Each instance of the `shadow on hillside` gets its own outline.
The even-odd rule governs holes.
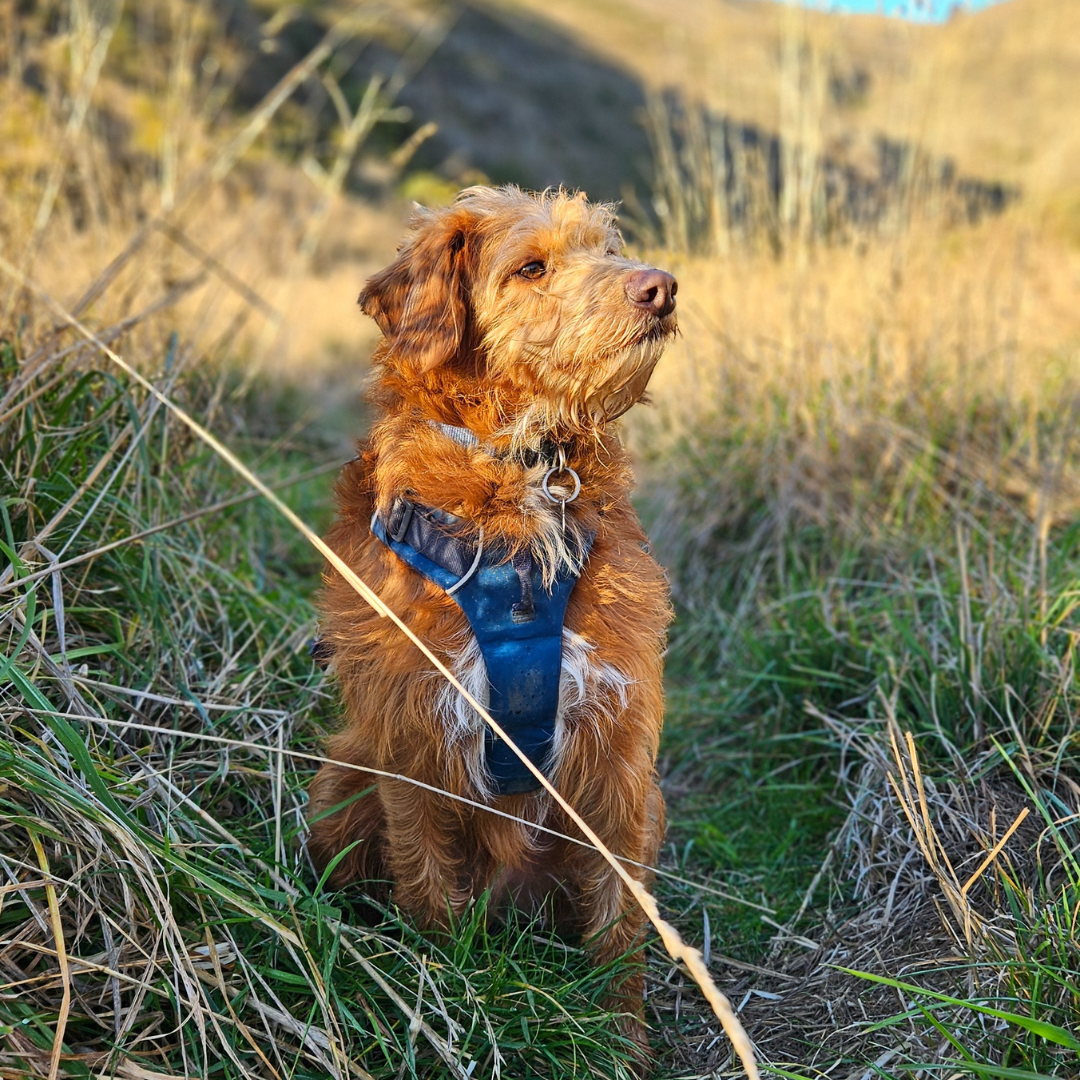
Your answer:
[[[767,234],[778,247],[786,230],[797,228],[803,235],[833,241],[909,225],[916,219],[933,220],[945,228],[977,223],[984,217],[1000,213],[1021,196],[1019,188],[963,174],[953,159],[930,154],[915,142],[893,139],[878,133],[860,139],[850,132],[835,146],[808,155],[776,133],[687,101],[678,91],[670,90],[650,102],[649,124],[657,150],[654,206],[663,209],[663,241],[689,250],[727,250],[722,236]]]
[[[651,151],[642,121],[646,95],[636,79],[549,24],[523,14],[499,10],[476,1],[458,5],[457,19],[445,40],[400,94],[400,100],[412,109],[418,122],[435,120],[440,130],[417,154],[416,165],[465,181],[477,169],[494,182],[516,182],[535,189],[558,184],[585,189],[595,199],[618,199],[626,185],[644,189],[651,171]],[[384,64],[392,58],[385,52],[375,63]]]
[[[593,199],[617,200],[631,194],[637,206],[672,205],[673,195],[704,204],[726,204],[725,215],[733,223],[759,222],[768,230],[782,216],[786,188],[806,187],[805,176],[791,177],[790,162],[796,158],[777,133],[687,101],[674,89],[653,100],[636,76],[594,52],[543,18],[474,0],[439,8],[449,28],[401,89],[397,99],[411,111],[410,129],[434,120],[439,131],[422,145],[409,167],[438,174],[453,184],[514,182],[531,189],[562,185],[586,190]],[[1020,192],[990,180],[964,175],[953,161],[928,157],[918,146],[877,136],[864,146],[832,146],[814,162],[815,232],[837,238],[847,225],[873,227],[918,202],[944,208],[946,224],[971,222],[1004,209]],[[421,7],[406,2],[398,11],[392,27],[358,49],[339,78],[347,96],[357,100],[373,74],[389,80],[426,25]],[[284,20],[274,50],[256,55],[237,91],[254,103],[326,33],[315,6]],[[406,133],[399,124],[378,128],[368,148],[368,165],[384,162]],[[354,190],[373,196],[384,183],[378,168],[360,168],[353,175]],[[857,71],[847,83],[830,86],[834,98],[868,93],[869,75]],[[336,121],[320,87],[314,84],[300,94]]]

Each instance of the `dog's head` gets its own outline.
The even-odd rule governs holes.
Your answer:
[[[508,403],[527,402],[541,425],[600,423],[622,414],[641,397],[668,338],[675,333],[675,280],[670,274],[626,258],[612,207],[561,191],[532,196],[512,187],[498,189],[477,187],[462,192],[450,208],[419,212],[395,262],[370,280],[359,298],[363,311],[377,320],[386,341],[382,359],[407,378],[428,381],[443,365],[466,365]]]

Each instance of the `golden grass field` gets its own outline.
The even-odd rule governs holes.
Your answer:
[[[833,15],[760,0],[506,0],[215,4],[205,0],[0,0],[0,256],[15,270],[0,277],[0,867],[0,1077],[629,1077],[630,1063],[579,949],[530,928],[488,931],[478,910],[449,944],[424,941],[399,917],[323,891],[301,848],[306,783],[335,710],[332,690],[306,661],[319,559],[230,474],[63,322],[66,310],[182,403],[320,527],[330,511],[327,478],[363,433],[365,365],[377,335],[354,306],[363,279],[391,259],[414,198],[438,202],[473,181],[568,182],[623,195],[633,249],[678,275],[680,333],[623,430],[638,462],[641,511],[671,578],[677,613],[669,659],[670,712],[660,768],[672,818],[657,896],[738,1008],[765,1074],[778,1077],[965,1076],[1026,1080],[1073,1076],[1080,1045],[1080,853],[1075,661],[1080,492],[1080,5],[1073,0],[1013,0],[933,26]],[[738,1060],[686,975],[653,941],[646,950],[657,1077],[739,1075]],[[847,219],[836,175],[879,178],[882,139],[905,161],[872,220]],[[947,175],[1013,191],[1000,212],[967,213]],[[718,130],[752,132],[758,143],[717,150]],[[770,188],[767,139],[786,171]]]

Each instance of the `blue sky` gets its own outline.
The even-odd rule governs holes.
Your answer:
[[[807,6],[823,9],[856,12],[877,12],[883,10],[888,14],[901,15],[909,15],[916,11],[918,17],[925,19],[928,13],[934,19],[943,19],[955,5],[958,0],[802,0]],[[992,3],[1005,2],[1005,0],[966,0],[966,7],[973,10],[985,7]]]

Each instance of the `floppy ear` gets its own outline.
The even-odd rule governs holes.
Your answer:
[[[369,280],[359,298],[361,309],[376,321],[389,344],[388,357],[408,363],[421,372],[426,372],[451,359],[459,349],[464,335],[468,310],[466,262],[466,244],[473,217],[450,209],[426,220],[401,249],[395,262]]]

